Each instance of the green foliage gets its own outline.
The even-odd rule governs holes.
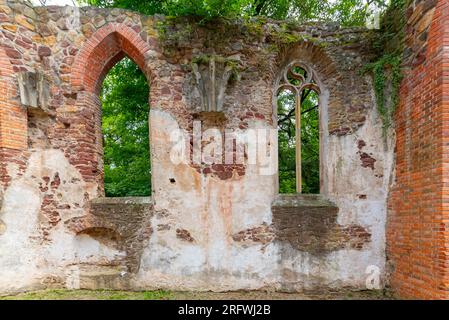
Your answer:
[[[144,291],[143,294],[143,300],[166,300],[171,299],[173,298],[173,294],[169,291],[163,290],[159,290],[155,291]]]
[[[210,20],[216,18],[228,18],[262,16],[280,20],[291,19],[301,22],[314,21],[318,21],[335,22],[343,26],[364,25],[366,18],[372,14],[371,10],[373,6],[382,9],[386,8],[388,0],[340,0],[336,1],[322,0],[209,0],[148,0],[144,1],[138,0],[81,0],[81,2],[100,7],[114,7],[130,9],[147,15],[162,14],[169,16],[195,16],[200,17],[204,20]]]
[[[403,42],[405,22],[405,11],[407,0],[392,0],[389,9],[384,13],[381,29],[378,37],[374,42],[374,48],[380,51],[376,60],[366,66],[363,71],[372,73],[374,80],[374,84],[377,108],[383,122],[383,131],[385,135],[388,128],[392,125],[393,119],[393,115],[399,102],[399,94],[400,84],[403,77],[402,72],[402,64]]]
[[[101,289],[97,290],[76,290],[54,289],[26,292],[15,295],[6,296],[0,297],[0,300],[169,300],[175,297],[173,292],[166,291],[162,290],[137,292],[131,291],[127,291],[105,290]]]
[[[249,4],[250,0],[229,0],[225,1],[221,0],[174,0],[170,1],[165,1],[165,8],[168,15],[175,16],[196,16],[204,18],[206,20],[214,19],[219,17],[234,18],[241,15],[242,9]]]
[[[111,69],[104,81],[101,96],[103,109],[102,124],[104,143],[104,178],[105,192],[107,196],[147,196],[151,194],[149,147],[149,127],[148,120],[149,108],[148,104],[149,90],[146,78],[137,66],[129,59],[125,58]]]
[[[279,93],[277,103],[278,101],[278,144],[279,188],[279,193],[296,193],[296,176],[295,131],[295,95],[291,92],[286,90]]]
[[[80,3],[103,8],[112,7],[131,10],[142,13],[147,15],[162,14],[166,14],[165,7],[165,0],[151,0],[149,1],[145,0],[141,1],[135,0],[78,0]]]
[[[320,193],[319,168],[319,126],[318,95],[312,90],[304,90],[301,96],[301,159],[302,193]],[[278,139],[279,161],[279,193],[296,193],[296,170],[295,119],[295,95],[288,91],[282,91],[278,97]]]
[[[312,193],[316,194],[320,193],[320,173],[319,169],[320,165],[320,155],[319,151],[320,147],[319,138],[319,107],[318,94],[312,90],[305,90],[302,95],[301,110],[301,141],[302,155],[301,159],[302,179],[302,193]]]
[[[377,106],[380,117],[381,116],[383,123],[384,135],[387,129],[392,125],[392,117],[399,102],[399,89],[402,78],[401,55],[399,54],[385,54],[376,61],[366,66],[364,70],[372,72],[374,79],[374,84]],[[386,100],[386,92],[388,88],[390,92],[388,102]]]

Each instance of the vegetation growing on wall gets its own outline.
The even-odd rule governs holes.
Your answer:
[[[366,66],[365,71],[371,72],[373,76],[376,99],[379,114],[383,122],[384,135],[393,122],[393,115],[399,102],[399,89],[402,78],[402,65],[403,43],[405,20],[405,11],[407,0],[392,0],[389,8],[383,16],[381,28],[379,36],[374,43],[375,48],[379,50],[379,54],[376,60]]]
[[[366,69],[372,72],[374,79],[374,86],[376,98],[376,102],[379,114],[383,122],[384,135],[387,129],[392,125],[392,120],[394,112],[399,102],[399,88],[402,77],[401,66],[402,59],[401,58],[401,54],[385,54],[374,62],[366,66]],[[387,95],[387,91],[390,93]]]
[[[366,17],[370,15],[372,6],[381,7],[385,7],[388,0],[341,0],[337,1],[321,0],[204,0],[148,0],[144,1],[134,0],[81,0],[88,4],[100,7],[116,7],[134,10],[146,15],[161,14],[169,16],[196,16],[206,20],[214,19],[219,17],[224,18],[249,17],[260,16],[281,20],[292,19],[299,22],[318,21],[324,21],[336,23],[343,26],[352,26],[356,25],[361,26],[365,24]]]

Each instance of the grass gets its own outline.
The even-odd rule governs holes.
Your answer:
[[[54,289],[50,290],[43,290],[23,293],[15,295],[0,297],[0,300],[166,300],[173,299],[173,294],[170,292],[161,290],[155,291],[144,291],[140,292],[107,290],[75,290]]]
[[[332,300],[389,300],[395,298],[389,292],[382,290],[348,291],[344,290],[335,292],[319,293],[285,293],[279,292],[257,291],[210,292],[174,292],[161,290],[151,291],[142,291],[138,292],[130,291],[102,290],[77,290],[55,289],[48,289],[37,291],[27,292],[8,296],[0,297],[0,300],[175,300],[179,299],[186,300],[232,300],[236,299],[247,300]]]

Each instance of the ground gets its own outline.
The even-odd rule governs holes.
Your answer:
[[[394,298],[390,294],[382,291],[361,291],[355,292],[349,291],[345,291],[310,294],[255,291],[243,291],[219,293],[211,292],[186,292],[152,291],[135,292],[129,291],[95,290],[61,290],[46,290],[23,293],[15,295],[0,297],[0,300],[389,300]]]

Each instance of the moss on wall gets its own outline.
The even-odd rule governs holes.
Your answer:
[[[378,35],[373,42],[373,46],[377,53],[376,59],[367,65],[363,71],[370,72],[373,76],[377,107],[383,122],[384,135],[393,122],[392,118],[399,101],[399,90],[402,77],[402,65],[403,43],[405,23],[405,9],[410,0],[392,0],[390,7],[382,18],[382,23]]]

